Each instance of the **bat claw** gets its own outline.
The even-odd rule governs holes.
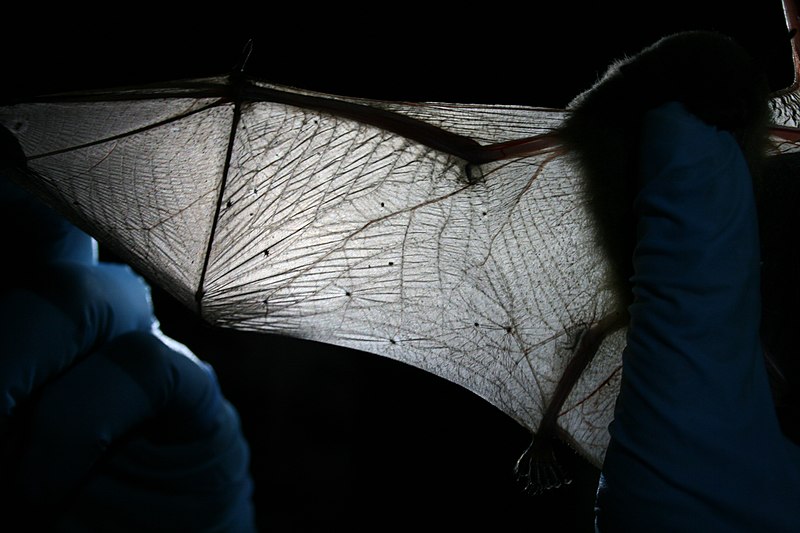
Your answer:
[[[566,473],[557,460],[552,445],[544,439],[538,439],[534,437],[533,441],[516,463],[515,470],[516,480],[521,483],[525,492],[532,495],[538,495],[571,484],[572,480]]]

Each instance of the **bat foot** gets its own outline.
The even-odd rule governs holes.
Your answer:
[[[533,441],[516,463],[515,470],[515,476],[518,482],[521,483],[525,492],[532,495],[538,495],[570,484],[572,480],[566,473],[556,458],[554,449],[549,439],[534,437]]]

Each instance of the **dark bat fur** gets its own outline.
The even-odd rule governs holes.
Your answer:
[[[569,114],[559,133],[580,174],[585,177],[591,214],[598,244],[608,256],[612,270],[612,282],[624,313],[632,299],[630,283],[635,232],[632,204],[639,187],[637,182],[638,146],[642,117],[646,111],[669,101],[679,101],[704,122],[731,132],[742,147],[755,181],[760,174],[761,162],[767,146],[768,106],[769,89],[766,76],[743,48],[727,37],[716,33],[698,31],[681,33],[665,37],[633,57],[615,62],[597,84],[574,99],[568,107]]]

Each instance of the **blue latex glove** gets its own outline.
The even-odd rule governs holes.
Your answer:
[[[645,114],[641,146],[641,190],[635,202],[638,235],[634,258],[634,296],[627,347],[623,355],[623,376],[597,501],[597,526],[601,532],[800,532],[800,451],[780,431],[770,392],[759,339],[760,293],[758,228],[751,177],[740,149],[731,135],[704,124],[678,103],[670,103]]]
[[[222,395],[212,368],[187,352],[170,348],[154,334],[128,333],[103,346],[44,388],[32,417],[30,440],[22,459],[19,474],[29,506],[46,517],[59,515],[56,530],[77,531],[254,532],[251,498],[252,485],[248,470],[249,452],[235,411]]]
[[[5,424],[17,406],[28,399],[39,387],[99,346],[121,334],[131,331],[151,331],[154,322],[149,289],[146,283],[127,266],[102,263],[95,265],[75,263],[53,263],[29,273],[24,284],[8,287],[0,292],[0,391],[0,427]]]

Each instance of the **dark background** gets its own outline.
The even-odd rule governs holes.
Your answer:
[[[433,14],[428,6],[380,5],[381,14],[371,11],[322,13],[309,7],[252,13],[234,5],[166,20],[157,10],[117,11],[117,15],[80,24],[81,16],[33,13],[13,17],[13,31],[3,35],[4,97],[224,74],[240,61],[245,43],[252,38],[255,46],[246,67],[248,74],[276,83],[353,96],[397,100],[502,103],[560,107],[595,81],[611,60],[636,52],[665,34],[688,29],[717,29],[733,36],[760,58],[776,90],[791,83],[791,62],[780,0],[753,0],[732,8],[728,2],[615,3],[587,10],[574,2],[562,8],[542,8],[530,1],[531,10],[492,3],[476,9]],[[203,323],[155,287],[155,303],[164,331],[186,344],[216,367],[225,395],[237,406],[251,447],[258,520],[264,531],[334,531],[365,527],[373,532],[440,525],[451,529],[486,526],[494,532],[519,527],[534,531],[592,532],[592,507],[598,471],[566,449],[559,450],[561,460],[576,478],[572,486],[541,496],[524,495],[513,479],[513,465],[531,439],[526,430],[472,393],[417,369],[374,355],[282,337],[217,330]]]

